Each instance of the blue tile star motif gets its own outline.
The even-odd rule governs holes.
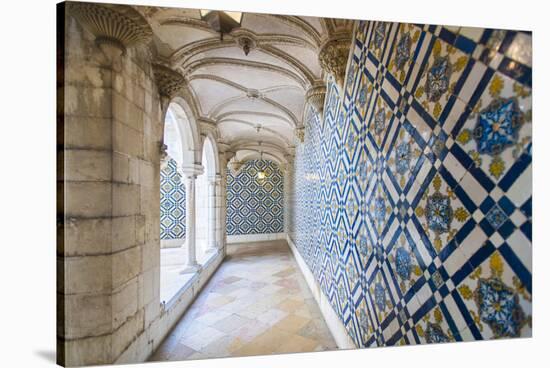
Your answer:
[[[374,130],[376,134],[379,134],[383,132],[385,127],[385,117],[386,113],[384,109],[382,108],[376,113],[375,118]]]
[[[483,170],[493,181],[497,182],[503,179],[523,153],[531,150],[531,128],[532,124],[531,99],[531,91],[529,87],[523,86],[506,76],[496,72],[487,85],[478,103],[478,112],[473,112],[463,126],[461,131],[457,136],[457,141],[470,156],[475,164]]]
[[[519,305],[519,301],[518,296],[498,279],[493,278],[488,280],[480,279],[478,290],[476,296],[480,311],[480,316],[482,320],[488,324],[498,337],[506,336],[511,337],[518,336],[522,321],[524,320],[524,315]]]
[[[384,40],[385,37],[386,25],[384,22],[379,22],[376,27],[375,31],[373,44],[376,49],[380,49]]]
[[[359,322],[364,335],[366,335],[366,333],[368,330],[369,323],[368,322],[368,317],[366,313],[365,308],[360,308],[359,311]]]
[[[503,149],[512,145],[517,141],[517,134],[520,124],[520,113],[515,99],[511,98],[506,100],[500,99],[494,101],[483,111],[479,114],[478,123],[474,130],[473,134],[478,146],[478,152],[486,154],[499,154]]]
[[[385,309],[386,301],[386,295],[385,290],[381,283],[377,282],[375,285],[374,292],[375,302],[378,307],[381,311]]]
[[[386,213],[386,207],[384,198],[380,197],[379,197],[375,199],[375,216],[376,220],[381,221],[383,221],[385,217]]]
[[[503,210],[497,205],[496,205],[492,207],[492,208],[486,216],[488,222],[492,225],[495,230],[499,228],[506,221],[507,217]]]
[[[408,32],[402,36],[397,45],[396,56],[395,60],[396,66],[398,70],[403,70],[406,64],[410,57],[411,49],[412,42],[410,33]]]
[[[361,106],[363,106],[366,104],[367,100],[367,90],[366,88],[362,88],[360,91],[358,100]]]
[[[445,334],[442,329],[438,324],[432,323],[428,323],[428,327],[426,330],[426,339],[428,343],[440,343],[449,342],[449,339]]]
[[[404,174],[408,172],[411,158],[410,146],[408,142],[405,142],[397,146],[396,151],[396,171],[400,174]]]
[[[428,198],[426,210],[426,214],[428,222],[429,228],[436,232],[442,233],[449,231],[450,222],[453,214],[453,211],[450,204],[450,200],[448,196],[443,195],[439,193],[436,193]]]
[[[448,58],[440,56],[441,57],[436,58],[433,65],[430,67],[427,78],[425,88],[427,95],[429,100],[433,102],[438,101],[443,94],[448,90],[450,83],[451,71],[452,73],[451,65]]]
[[[412,269],[411,256],[409,252],[403,247],[399,247],[396,252],[395,260],[396,264],[396,269],[398,274],[403,280],[409,280]]]

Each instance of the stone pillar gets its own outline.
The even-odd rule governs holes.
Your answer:
[[[219,191],[219,231],[218,235],[219,241],[219,247],[225,255],[226,253],[227,236],[226,221],[227,211],[226,198],[227,172],[229,168],[228,163],[235,157],[236,153],[230,149],[230,145],[223,142],[218,142],[220,172],[218,189]]]
[[[196,180],[198,175],[202,174],[203,170],[202,166],[198,165],[191,165],[189,166],[182,166],[180,169],[183,174],[186,190],[186,240],[185,265],[184,269],[181,273],[183,274],[196,272],[200,270],[200,266],[197,262],[196,255],[196,214],[195,191]]]
[[[222,185],[222,177],[219,173],[215,177],[215,199],[216,199],[215,203],[216,217],[215,228],[216,244],[218,251],[222,250],[223,246],[223,230],[222,219],[223,215],[222,212],[224,208]]]
[[[152,32],[146,20],[130,6],[70,2],[58,4],[58,124],[58,294],[57,352],[59,365],[68,366],[108,364],[115,362],[147,324],[146,315],[154,314],[160,303],[153,301],[154,263],[159,262],[150,251],[158,244],[158,220],[153,219],[151,207],[158,209],[158,181],[159,151],[151,132],[155,131],[156,103],[149,87],[150,77],[146,53],[140,48],[152,40]],[[145,292],[145,285],[152,285]]]
[[[208,177],[208,224],[207,253],[214,253],[218,251],[216,236],[216,188],[216,184],[215,177]]]
[[[285,233],[290,236],[291,234],[290,222],[292,221],[293,214],[292,191],[293,193],[292,182],[292,177],[294,169],[293,167],[294,163],[294,156],[293,152],[289,154],[285,154],[286,163],[280,167],[283,170],[284,178],[284,229]]]

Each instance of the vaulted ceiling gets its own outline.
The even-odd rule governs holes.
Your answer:
[[[285,161],[284,156],[291,152],[294,145],[295,129],[301,125],[306,103],[306,93],[313,85],[321,83],[324,78],[318,55],[323,42],[340,29],[351,30],[353,21],[323,18],[243,13],[241,26],[222,38],[201,17],[199,9],[189,9],[146,7],[135,7],[145,17],[153,29],[157,59],[183,75],[187,82],[188,90],[194,101],[195,109],[201,119],[213,122],[217,125],[221,141],[229,145],[231,150],[237,152],[238,159],[256,158],[262,151],[265,158],[273,158],[280,162]],[[242,39],[248,40],[251,47],[249,54],[245,55],[242,46]]]

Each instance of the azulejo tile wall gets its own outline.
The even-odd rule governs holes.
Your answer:
[[[169,158],[168,164],[161,170],[160,197],[160,236],[162,240],[177,239],[185,238],[185,216],[186,212],[185,191],[185,187],[177,170],[177,165],[175,160]]]
[[[283,232],[283,175],[277,164],[268,160],[249,160],[243,166],[235,176],[228,170],[227,183],[227,235],[234,235],[278,233]],[[260,179],[256,176],[260,170],[266,173],[266,179]]]
[[[291,177],[289,233],[356,345],[362,347],[477,340],[507,337],[531,336],[531,192],[531,34],[526,32],[375,22],[361,22],[357,24],[343,92],[329,79],[323,120],[311,109],[307,115],[305,141],[298,149]]]

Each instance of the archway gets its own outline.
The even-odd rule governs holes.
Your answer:
[[[215,143],[209,135],[204,140],[202,152],[202,164],[204,169],[204,173],[198,177],[197,182],[197,238],[197,258],[199,263],[204,264],[209,258],[215,245],[215,239],[212,239],[213,231],[212,226],[215,226],[215,211],[210,207],[215,207],[214,189],[215,183],[215,178],[217,171]]]
[[[187,192],[182,167],[195,162],[196,130],[193,119],[185,110],[180,101],[175,101],[169,104],[164,119],[164,128],[163,135],[164,151],[161,158],[160,183],[160,300],[165,303],[169,302],[191,275],[182,276],[181,271],[186,265],[186,259],[185,255],[188,251],[187,232],[187,217],[188,213]]]

